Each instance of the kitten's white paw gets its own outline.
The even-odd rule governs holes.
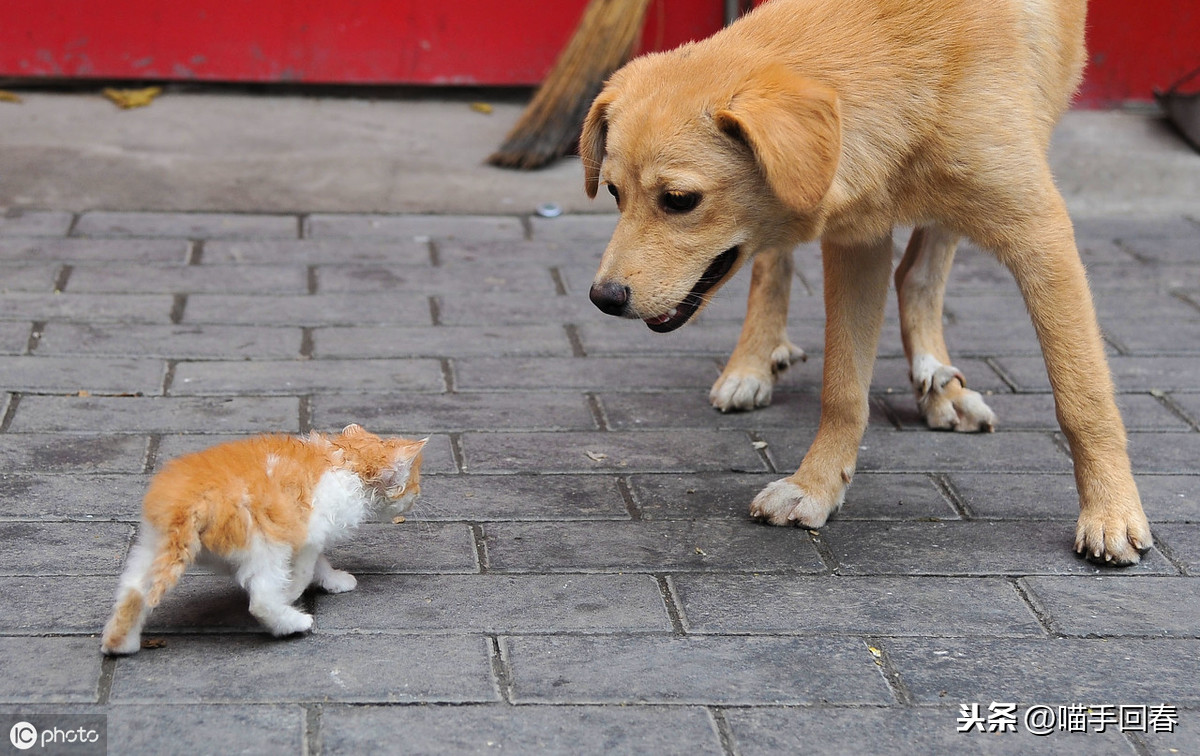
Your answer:
[[[106,634],[102,639],[101,649],[103,654],[111,656],[130,655],[136,653],[140,650],[141,642],[140,634],[128,634],[121,639],[115,640]]]
[[[339,570],[332,570],[319,579],[318,584],[322,589],[330,593],[342,593],[354,590],[357,584],[357,579],[351,574],[345,571]]]
[[[268,628],[274,636],[280,637],[307,632],[313,627],[313,616],[290,607],[286,607],[284,611],[279,612],[268,625]]]

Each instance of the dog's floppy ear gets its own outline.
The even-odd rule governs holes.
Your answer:
[[[598,190],[600,168],[604,158],[607,133],[607,110],[615,98],[615,93],[607,86],[594,100],[585,118],[579,142],[579,153],[585,170],[585,190],[589,198],[594,198]]]
[[[778,65],[759,72],[735,94],[729,106],[714,113],[713,118],[718,128],[749,146],[769,186],[784,204],[799,212],[810,211],[821,201],[832,185],[841,152],[841,132],[839,100],[833,90]]]

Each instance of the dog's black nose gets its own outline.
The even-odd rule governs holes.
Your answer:
[[[630,292],[628,287],[614,282],[594,283],[589,292],[589,299],[604,313],[617,316],[623,315],[627,308]]]

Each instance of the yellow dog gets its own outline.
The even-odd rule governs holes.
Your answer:
[[[941,330],[943,291],[958,240],[964,235],[995,254],[1013,272],[1033,319],[1053,388],[1059,422],[1071,447],[1080,502],[1075,548],[1096,561],[1122,565],[1136,563],[1153,542],[1131,472],[1124,431],[1073,229],[1045,158],[1051,131],[1077,87],[1084,59],[1085,0],[773,0],[707,40],[636,59],[615,74],[589,109],[580,142],[589,196],[603,183],[616,198],[621,216],[591,289],[590,298],[606,313],[641,319],[655,331],[670,331],[689,320],[745,262],[754,259],[747,315],[738,344],[709,396],[719,410],[751,409],[769,403],[776,373],[802,354],[785,335],[793,246],[821,238],[827,318],[821,420],[815,440],[796,473],[765,488],[751,504],[751,513],[772,523],[819,527],[841,506],[868,418],[868,392],[893,260],[892,227],[911,224],[917,227],[895,274],[904,346],[922,415],[931,427],[990,431],[995,416],[950,361]]]

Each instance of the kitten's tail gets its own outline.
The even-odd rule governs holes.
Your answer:
[[[201,544],[199,534],[194,522],[189,522],[159,536],[150,525],[144,523],[138,541],[131,552],[128,564],[123,575],[112,615],[105,627],[102,638],[102,651],[109,655],[135,653],[140,647],[141,629],[150,611],[159,604],[166,592],[177,583],[199,552]]]

